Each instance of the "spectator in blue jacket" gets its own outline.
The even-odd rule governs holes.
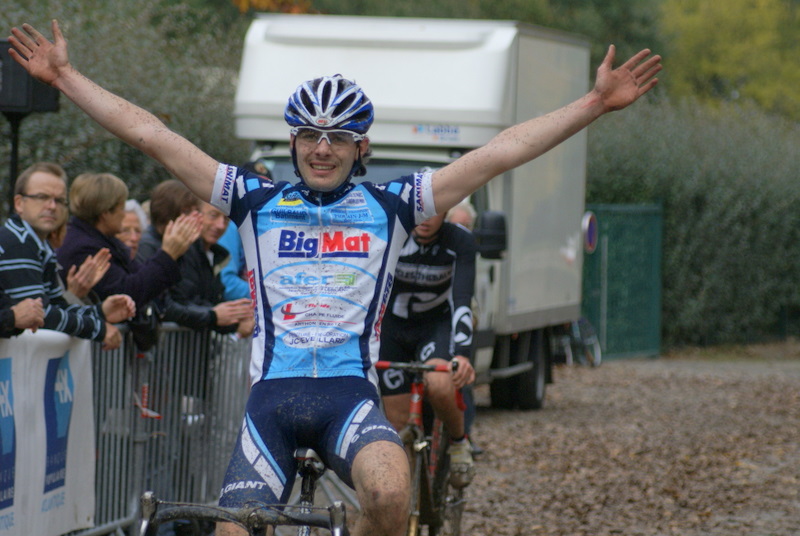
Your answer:
[[[224,289],[224,299],[233,300],[252,297],[250,290],[244,253],[237,227],[233,223],[229,223],[225,232],[219,240],[219,244],[229,252],[229,261],[222,269],[220,276]],[[270,179],[272,179],[271,173],[263,163],[257,161],[245,163],[243,167]]]
[[[218,243],[228,251],[229,255],[228,261],[223,267],[220,273],[220,277],[223,287],[223,297],[227,300],[233,300],[245,298],[250,298],[250,292],[243,249],[236,225],[229,222],[225,231]]]

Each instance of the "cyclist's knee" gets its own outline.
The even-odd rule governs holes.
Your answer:
[[[387,535],[404,534],[407,521],[410,502],[410,478],[400,470],[399,474],[390,477],[384,473],[384,477],[364,479],[361,485],[357,487],[359,500],[362,510],[362,518],[359,522],[360,533],[374,535]]]
[[[383,514],[385,508],[392,512],[396,508],[406,511],[410,495],[410,474],[407,457],[403,448],[394,443],[386,441],[379,441],[366,446],[357,454],[354,461],[352,475],[362,508],[367,512],[376,511]]]
[[[363,520],[358,524],[363,527],[370,527],[364,534],[386,535],[405,534],[405,527],[407,522],[410,502],[410,492],[408,487],[403,488],[383,485],[371,490],[367,490],[363,495],[359,493],[359,499],[361,504]]]
[[[400,430],[408,420],[409,416],[409,405],[411,398],[411,394],[402,394],[398,395],[383,396],[383,402],[385,414],[389,421],[396,430]]]
[[[454,400],[455,386],[449,374],[433,373],[426,378],[426,395],[431,402],[438,405],[439,401],[447,401]]]

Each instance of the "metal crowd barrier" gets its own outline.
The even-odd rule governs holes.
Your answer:
[[[159,342],[150,352],[136,352],[130,334],[125,334],[123,346],[116,351],[103,351],[98,343],[93,348],[93,368],[95,425],[97,454],[95,528],[77,532],[72,535],[90,536],[115,533],[119,534],[137,521],[139,496],[145,490],[154,490],[157,496],[179,501],[204,502],[216,501],[227,464],[238,434],[249,388],[248,366],[251,340],[205,331],[194,331],[165,323],[160,329]]]

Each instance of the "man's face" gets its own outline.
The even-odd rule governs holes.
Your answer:
[[[296,150],[298,168],[306,184],[315,190],[325,192],[332,191],[345,182],[359,154],[365,154],[368,147],[368,140],[355,141],[349,133],[342,131],[327,132],[327,137],[320,137],[320,131],[304,127],[299,129],[297,134],[292,136],[291,140]]]
[[[25,191],[21,194],[15,195],[14,200],[15,211],[30,225],[41,239],[44,239],[61,224],[62,211],[66,210],[66,186],[62,178],[45,171],[37,171],[30,176]]]
[[[217,243],[219,239],[224,233],[228,224],[228,219],[222,211],[209,204],[205,203],[202,207],[203,222],[202,226],[201,237],[207,247]]]
[[[439,214],[424,221],[414,228],[412,233],[416,242],[420,244],[426,244],[432,242],[436,237],[443,223],[446,214]]]

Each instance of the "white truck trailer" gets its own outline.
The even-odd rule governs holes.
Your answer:
[[[437,168],[482,145],[506,127],[553,110],[585,94],[589,87],[589,45],[576,36],[511,21],[495,21],[267,14],[255,18],[246,36],[234,111],[237,137],[253,141],[253,159],[265,163],[276,179],[295,180],[288,144],[289,132],[282,113],[288,97],[302,81],[325,75],[341,74],[359,83],[375,105],[375,121],[369,135],[373,152],[365,179],[380,183],[428,167]],[[541,407],[552,368],[550,329],[580,317],[583,248],[582,219],[584,214],[586,137],[585,130],[537,160],[498,177],[470,197],[479,215],[475,232],[481,249],[476,286],[478,328],[476,334],[476,368],[480,382],[489,382],[494,407],[531,409]]]

